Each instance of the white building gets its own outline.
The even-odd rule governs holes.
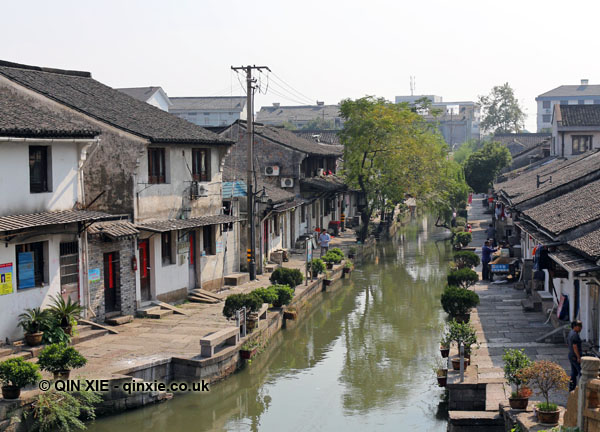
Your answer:
[[[117,90],[143,102],[145,102],[158,108],[164,111],[169,111],[172,104],[168,96],[161,87],[149,86],[151,87],[118,88]]]
[[[228,126],[241,119],[246,119],[246,96],[227,96],[223,97],[170,97],[171,104],[169,112],[202,127],[213,127]]]
[[[547,92],[541,94],[536,98],[537,106],[537,132],[549,131],[552,126],[552,116],[555,105],[577,105],[600,104],[600,85],[590,85],[588,79],[582,79],[580,85],[563,85]]]
[[[550,154],[554,156],[567,157],[576,156],[591,150],[600,148],[600,105],[596,104],[567,105],[557,104],[554,107],[553,116],[551,124],[552,128],[552,142],[550,148]]]

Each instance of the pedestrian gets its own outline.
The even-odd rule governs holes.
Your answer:
[[[320,257],[321,257],[326,253],[328,252],[329,246],[330,240],[331,242],[331,237],[328,233],[324,228],[321,228],[321,233],[319,237],[320,249]]]
[[[581,364],[582,342],[579,334],[582,329],[582,323],[580,320],[576,320],[571,323],[571,329],[567,339],[568,340],[569,350],[568,358],[571,366],[571,373],[569,387],[569,391],[573,391],[576,387],[578,378],[581,372]]]
[[[492,246],[496,247],[496,229],[495,229],[493,224],[491,222],[486,230],[486,235],[488,240],[491,240],[492,244]]]
[[[491,261],[491,257],[492,253],[496,251],[496,249],[491,247],[489,240],[486,240],[482,248],[482,280],[491,280],[491,274],[489,268],[489,262]]]

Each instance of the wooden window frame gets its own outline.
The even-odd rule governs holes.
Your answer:
[[[166,183],[166,155],[165,148],[148,148],[148,184],[162,184]]]
[[[215,230],[213,225],[208,225],[203,227],[202,239],[203,241],[203,249],[206,256],[212,256],[216,255],[216,249]]]
[[[204,181],[202,182],[210,181],[211,177],[211,166],[210,161],[211,153],[210,149],[202,148],[196,148],[192,150],[192,175],[194,181]],[[202,166],[202,155],[204,155],[205,167]]]
[[[581,154],[592,149],[593,137],[592,135],[571,135],[572,154],[575,155]],[[581,150],[582,141],[587,143],[585,150]],[[578,144],[578,151],[575,151],[575,142],[579,143]]]
[[[161,232],[161,250],[162,266],[173,265],[173,237],[171,231]]]
[[[50,155],[49,146],[29,146],[29,169],[30,193],[43,193],[51,191],[49,177]],[[35,157],[39,154],[39,158]],[[40,180],[36,179],[37,176]]]
[[[17,291],[26,290],[32,288],[39,288],[44,284],[48,284],[47,275],[47,241],[40,241],[42,242],[37,242],[22,244],[17,244],[15,248],[17,277],[16,280]],[[34,287],[19,287],[19,253],[23,252],[33,252],[34,254],[33,260],[34,274]]]

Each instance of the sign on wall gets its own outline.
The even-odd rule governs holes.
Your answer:
[[[216,244],[216,253],[222,253],[224,248],[223,247],[223,241],[217,241]]]
[[[97,282],[101,280],[100,269],[98,268],[94,269],[89,269],[88,272],[88,281],[91,282]]]
[[[12,271],[13,263],[6,263],[4,264],[0,264],[0,295],[10,294],[13,292],[12,277]]]
[[[34,261],[34,252],[22,252],[18,254],[18,289],[30,288],[35,286]]]

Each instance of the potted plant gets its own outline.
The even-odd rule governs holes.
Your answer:
[[[456,342],[457,346],[460,351],[460,345],[462,344],[464,348],[464,358],[465,368],[468,366],[471,352],[473,345],[477,344],[476,330],[468,323],[464,323],[454,320],[451,321],[449,326],[448,337],[450,341]],[[454,370],[460,370],[460,360],[458,356],[452,360]]]
[[[25,361],[22,357],[17,357],[0,362],[0,381],[2,384],[2,394],[4,399],[18,399],[22,388],[28,385],[35,384],[41,377],[38,371],[38,366],[32,363]]]
[[[464,267],[456,270],[451,271],[447,276],[448,285],[453,286],[458,286],[467,289],[476,283],[479,279],[478,274],[473,270],[469,268]]]
[[[348,260],[349,261],[345,262],[343,269],[343,273],[346,274],[350,274],[353,269],[354,269],[354,265],[352,261]]]
[[[504,351],[503,359],[504,363],[504,375],[508,383],[516,387],[515,391],[511,393],[511,397],[509,397],[510,408],[523,410],[527,408],[528,403],[528,399],[531,394],[531,390],[527,387],[522,386],[527,383],[522,380],[519,372],[531,365],[531,361],[527,355],[525,354],[523,349],[509,349]]]
[[[455,232],[452,241],[452,243],[455,249],[459,250],[464,247],[466,247],[472,240],[472,234],[468,232],[457,232],[459,231]]]
[[[326,271],[325,275],[325,279],[323,281],[325,287],[326,285],[326,287],[331,285],[333,281],[332,282],[331,276],[332,278],[332,274],[330,271]]]
[[[443,387],[445,387],[447,383],[447,379],[448,371],[445,364],[444,364],[443,360],[437,358],[436,362],[432,368],[432,369],[436,375],[437,380],[438,382],[438,386]]]
[[[248,360],[255,356],[257,352],[260,345],[260,343],[256,340],[250,340],[245,342],[242,346],[240,350],[240,355],[242,359],[248,359]]]
[[[357,248],[353,246],[349,248],[348,253],[348,258],[353,259],[356,257],[357,249]]]
[[[468,322],[470,318],[470,310],[479,304],[479,295],[473,291],[454,286],[447,286],[441,296],[441,303],[444,310],[446,312],[457,321],[464,322]]]
[[[38,358],[38,364],[42,369],[53,373],[55,379],[68,379],[71,370],[77,368],[83,367],[88,361],[73,347],[63,343],[51,344],[40,351]]]
[[[311,260],[311,262],[307,264],[308,268],[308,271],[312,272],[312,276],[317,278],[319,274],[324,272],[326,268],[325,263],[320,259],[316,258]]]
[[[451,341],[449,338],[449,334],[447,333],[442,336],[442,337],[440,341],[440,353],[442,357],[443,358],[447,358],[449,355]]]
[[[19,326],[24,330],[26,343],[30,346],[36,346],[40,344],[44,333],[44,329],[48,323],[48,311],[37,307],[38,308],[28,309],[23,313],[19,315]]]
[[[53,303],[50,307],[50,312],[57,320],[60,326],[68,336],[73,334],[73,328],[77,323],[77,319],[79,319],[83,310],[83,308],[78,301],[74,302],[68,296],[66,301],[59,293],[53,299],[52,297]]]
[[[461,251],[455,252],[453,257],[457,268],[459,269],[463,268],[467,268],[471,269],[479,265],[480,261],[479,256],[475,253],[471,251],[465,251]]]
[[[553,425],[558,423],[560,414],[557,404],[549,402],[549,392],[552,390],[567,390],[569,378],[561,366],[553,362],[545,360],[534,361],[530,366],[519,371],[518,374],[520,380],[527,383],[537,389],[539,394],[544,397],[544,402],[536,404],[538,419],[541,423]]]

